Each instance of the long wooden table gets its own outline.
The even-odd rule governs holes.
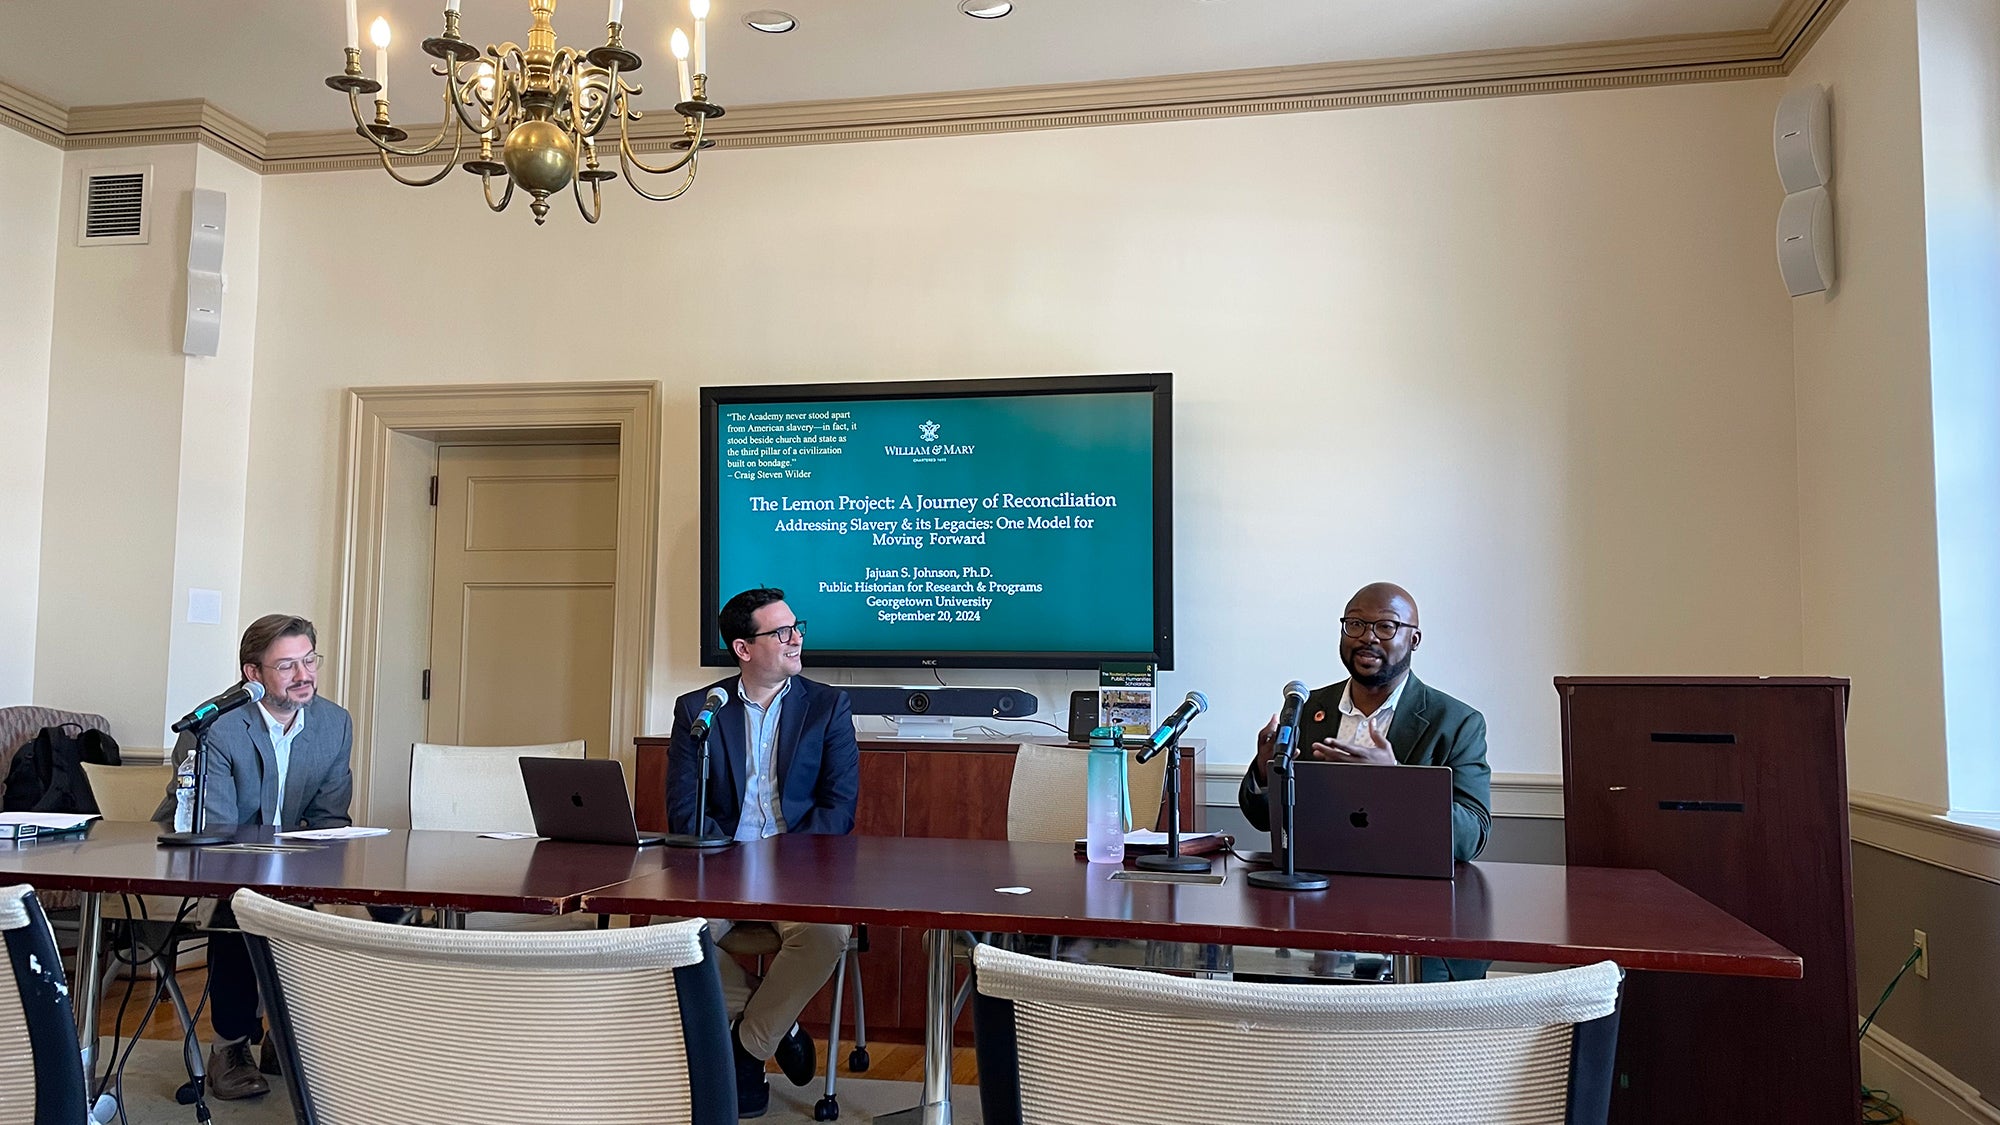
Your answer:
[[[309,845],[311,850],[276,853],[209,847],[162,847],[155,841],[160,829],[155,824],[96,821],[84,835],[49,837],[0,845],[0,882],[23,882],[41,888],[82,891],[82,918],[75,994],[86,1072],[95,1072],[101,981],[102,895],[144,894],[180,897],[224,897],[243,887],[299,903],[406,906],[445,910],[556,914],[578,910],[583,892],[622,880],[657,865],[657,857],[634,849],[545,841],[501,841],[470,833],[410,831]],[[272,827],[239,829],[234,842],[264,844],[276,843]]]
[[[1652,871],[1491,863],[1465,864],[1451,881],[1333,876],[1326,890],[1290,893],[1253,887],[1225,860],[1216,861],[1222,885],[1165,884],[1118,879],[1123,868],[1082,863],[1063,845],[878,837],[783,836],[714,853],[665,856],[657,870],[583,895],[583,909],[608,913],[697,914],[722,918],[841,922],[917,927],[927,931],[924,1102],[895,1120],[950,1125],[951,1004],[956,991],[951,935],[960,930],[1084,937],[1128,937],[1570,964],[1612,959],[1628,969],[1794,979],[1803,975],[1802,959],[1682,887]]]
[[[1485,863],[1465,864],[1452,882],[1335,876],[1325,891],[1289,893],[1251,887],[1228,859],[1215,861],[1226,881],[1214,886],[1127,881],[1114,877],[1122,868],[1081,863],[1064,845],[908,838],[785,836],[714,852],[484,839],[469,833],[398,831],[286,853],[158,847],[155,826],[98,822],[85,836],[0,845],[0,880],[83,892],[85,903],[78,986],[87,1065],[95,1062],[102,894],[223,896],[245,887],[296,901],[555,914],[574,910],[909,926],[927,931],[924,1097],[911,1120],[948,1125],[954,932],[961,930],[1247,944],[1575,964],[1612,959],[1629,969],[1794,979],[1803,974],[1802,959],[1675,883],[1651,871]],[[240,830],[241,842],[270,842],[270,828]]]

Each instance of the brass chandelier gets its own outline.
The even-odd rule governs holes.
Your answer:
[[[652,201],[673,201],[692,187],[701,150],[714,142],[703,137],[706,121],[724,115],[724,108],[707,100],[705,25],[710,0],[689,0],[695,28],[691,69],[688,36],[676,28],[671,47],[678,63],[683,136],[671,146],[686,152],[663,166],[648,165],[634,152],[627,126],[644,115],[629,104],[644,88],[627,80],[643,60],[622,45],[622,0],[610,0],[606,44],[581,53],[570,47],[558,48],[551,22],[556,0],[528,0],[533,22],[524,48],[512,42],[486,46],[485,55],[459,36],[459,0],[446,0],[443,34],[423,40],[423,51],[438,60],[430,70],[443,79],[444,120],[436,137],[417,148],[399,147],[410,135],[390,119],[387,60],[390,32],[386,19],[374,20],[375,78],[363,76],[355,0],[346,0],[347,38],[345,71],[325,79],[328,86],[348,95],[359,134],[374,143],[384,169],[399,183],[420,188],[441,182],[455,166],[480,177],[487,206],[498,213],[509,205],[517,188],[529,193],[536,224],[546,222],[550,196],[569,187],[586,222],[596,223],[601,213],[601,185],[620,173],[601,166],[595,138],[613,118],[617,123],[617,161],[635,194]],[[443,168],[429,178],[406,178],[391,162],[390,157],[421,157],[440,150],[449,138],[451,150]],[[682,175],[678,185],[659,195],[640,185],[638,172],[656,176]],[[459,163],[469,133],[478,138],[478,156]],[[374,95],[373,117],[361,110],[362,95]],[[491,188],[496,177],[506,182],[497,200]]]

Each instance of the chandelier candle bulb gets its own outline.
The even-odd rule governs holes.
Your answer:
[[[670,41],[671,52],[676,59],[679,82],[680,102],[688,102],[692,97],[688,59],[688,39],[683,30],[675,28]]]
[[[710,7],[709,0],[691,0],[690,8],[694,18],[694,43],[692,68],[694,73],[704,75],[708,73],[707,67],[705,23]]]
[[[380,86],[375,98],[381,102],[388,102],[388,49],[391,39],[391,29],[385,18],[377,17],[371,26],[371,38],[377,49],[376,56],[376,80]]]

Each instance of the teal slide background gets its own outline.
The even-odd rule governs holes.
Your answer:
[[[809,622],[808,651],[1149,652],[1153,649],[1153,398],[1149,392],[862,401],[722,404],[716,407],[718,604],[742,588],[782,586],[794,611]],[[993,507],[995,496],[1057,497],[1065,493],[1116,498],[1116,506]],[[1070,522],[1059,527],[947,527],[944,522],[1001,520]],[[937,498],[977,501],[971,511],[922,507]],[[842,497],[888,505],[872,511],[840,506]],[[883,621],[882,614],[932,615],[932,619]],[[954,535],[984,538],[984,543],[937,542]],[[919,567],[948,572],[944,577],[919,577]]]

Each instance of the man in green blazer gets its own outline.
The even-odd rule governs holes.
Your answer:
[[[1485,848],[1490,829],[1490,771],[1486,759],[1486,724],[1479,710],[1427,685],[1410,673],[1410,664],[1422,638],[1417,607],[1409,592],[1392,583],[1376,583],[1363,587],[1348,602],[1340,620],[1340,657],[1351,678],[1316,690],[1308,696],[1299,733],[1300,755],[1327,762],[1445,766],[1452,770],[1454,855],[1460,861],[1472,860]],[[1275,715],[1259,734],[1256,756],[1239,786],[1239,806],[1254,827],[1268,832],[1267,768],[1275,743],[1277,721]],[[1484,962],[1449,962],[1451,979],[1483,974]],[[1445,977],[1444,967],[1426,958],[1426,976]],[[1311,816],[1312,810],[1301,807],[1299,816]]]

